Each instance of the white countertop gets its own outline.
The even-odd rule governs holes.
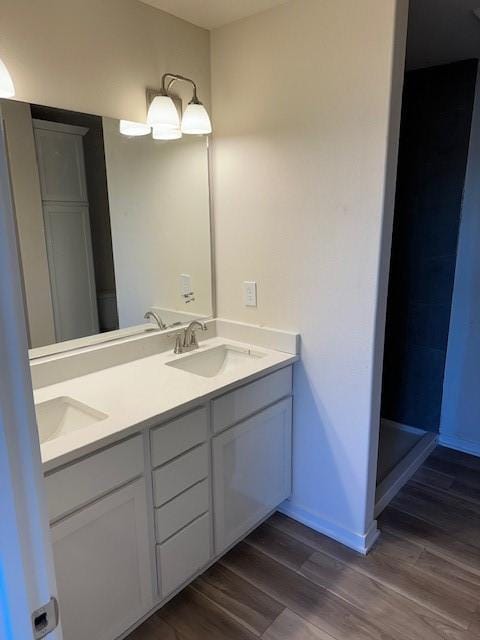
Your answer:
[[[225,344],[261,352],[265,357],[250,360],[240,371],[224,371],[213,377],[203,377],[165,365],[172,360],[187,357],[192,354],[174,355],[170,350],[38,389],[34,391],[35,404],[62,396],[68,396],[108,415],[107,419],[40,445],[45,472],[122,438],[145,426],[154,426],[183,409],[187,410],[197,404],[265,374],[295,362],[299,356],[218,337],[201,342],[200,351]]]

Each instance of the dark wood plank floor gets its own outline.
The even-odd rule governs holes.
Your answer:
[[[367,558],[279,514],[275,515],[133,633],[127,640],[299,640],[477,640],[480,636],[480,459],[439,447],[380,517],[381,538]]]

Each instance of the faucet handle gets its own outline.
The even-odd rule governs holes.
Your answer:
[[[199,347],[198,346],[198,343],[196,333],[196,332],[194,329],[191,331],[190,342],[188,346],[195,348]]]
[[[177,354],[181,354],[183,351],[183,333],[177,333],[175,336],[175,342],[174,353]]]

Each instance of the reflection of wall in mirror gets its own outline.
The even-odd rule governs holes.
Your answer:
[[[104,136],[113,247],[120,328],[141,323],[146,310],[154,307],[208,316],[212,313],[209,199],[208,172],[206,141],[203,137],[184,137],[181,141],[155,142],[150,136],[127,138],[119,133],[118,121],[103,118]],[[182,295],[180,274],[190,274],[196,300],[186,304]]]

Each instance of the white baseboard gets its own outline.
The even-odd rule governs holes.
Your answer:
[[[454,436],[447,436],[440,433],[439,438],[439,444],[442,446],[480,457],[480,443],[470,441]]]
[[[396,422],[388,419],[382,418],[381,421],[382,425],[400,430],[409,433],[420,435],[424,435],[429,432],[422,429],[401,423]]]
[[[415,473],[436,447],[438,442],[438,437],[436,433],[420,432],[425,434],[422,438],[416,445],[387,476],[377,487],[376,492],[376,501],[374,513],[375,519],[382,512],[393,498]]]
[[[381,534],[377,528],[377,522],[373,521],[368,531],[364,534],[358,534],[329,521],[323,519],[314,513],[294,505],[290,501],[285,501],[278,509],[279,512],[322,534],[323,534],[360,553],[366,555]]]

